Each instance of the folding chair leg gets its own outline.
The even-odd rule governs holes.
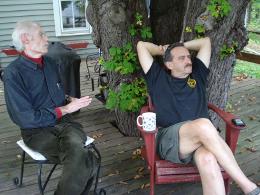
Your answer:
[[[23,151],[22,156],[21,170],[20,177],[19,181],[17,177],[14,179],[14,183],[19,187],[21,187],[23,183],[23,175],[24,167],[25,155],[25,151]]]
[[[44,192],[42,185],[41,177],[42,169],[42,163],[39,163],[38,166],[38,184],[39,190],[41,195],[44,195],[44,193],[43,190]]]
[[[94,144],[91,144],[92,148],[94,149],[98,156],[98,167],[97,171],[95,184],[94,189],[94,193],[98,193],[95,191],[97,190],[98,180],[100,170],[101,164],[101,157],[100,153],[97,148],[96,148]]]
[[[57,165],[58,164],[54,164],[54,165],[48,175],[45,181],[44,185],[42,185],[42,163],[39,163],[38,166],[38,185],[40,193],[42,195],[44,194],[44,191],[51,176],[55,169]]]
[[[93,143],[91,144],[90,144],[96,153],[97,153],[98,157],[98,166],[95,182],[94,191],[94,195],[102,195],[100,194],[106,195],[106,192],[102,187],[99,192],[97,192],[97,188],[99,175],[101,166],[101,155],[99,151],[95,146]]]
[[[51,176],[55,169],[57,165],[58,164],[54,164],[54,165],[49,173],[45,182],[42,189],[44,190],[42,191],[44,191]]]

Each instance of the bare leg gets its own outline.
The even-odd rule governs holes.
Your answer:
[[[198,119],[184,124],[180,129],[179,133],[180,139],[180,155],[183,157],[191,153],[201,146],[202,146],[214,155],[219,163],[227,172],[231,177],[241,188],[246,194],[256,188],[256,184],[250,181],[244,174],[239,167],[234,157],[232,152],[223,139],[219,135],[217,131],[210,121],[202,118],[203,119]]]
[[[195,151],[194,158],[198,169],[200,173],[202,184],[203,190],[203,194],[206,195],[225,195],[225,192],[224,183],[220,168],[215,157],[215,156],[202,146]]]

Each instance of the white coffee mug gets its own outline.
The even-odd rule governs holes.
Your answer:
[[[137,118],[137,122],[138,126],[140,126],[144,129],[142,130],[148,131],[152,131],[156,129],[156,114],[152,112],[147,112],[143,113],[144,114],[138,116]],[[141,120],[142,118],[141,122],[142,121],[140,124],[140,118]]]

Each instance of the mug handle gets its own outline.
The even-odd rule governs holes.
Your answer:
[[[141,123],[140,125],[139,120],[141,117],[143,122],[143,116],[141,115],[140,114],[137,118],[137,122],[138,126],[142,127],[144,125],[142,124]]]

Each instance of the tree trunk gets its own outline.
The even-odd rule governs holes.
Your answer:
[[[247,5],[250,0],[227,0],[231,5],[231,10],[228,16],[217,22],[209,19],[205,21],[200,19],[201,14],[205,13],[209,0],[203,0],[199,1],[195,0],[162,0],[151,0],[151,14],[150,21],[153,34],[153,41],[158,44],[166,44],[179,41],[182,33],[183,23],[186,8],[188,7],[186,19],[186,26],[194,29],[197,20],[208,23],[210,28],[206,31],[205,36],[210,36],[212,43],[212,53],[210,67],[210,74],[208,78],[208,100],[223,109],[227,102],[228,92],[230,85],[234,63],[236,58],[235,53],[223,59],[220,58],[220,52],[223,44],[231,45],[233,41],[237,41],[237,51],[239,51],[246,45],[247,41],[246,31],[244,27],[244,18]],[[87,18],[93,29],[93,38],[94,44],[102,49],[104,60],[109,58],[108,51],[110,47],[121,46],[130,41],[135,44],[137,40],[131,40],[128,31],[128,27],[131,23],[133,19],[133,15],[137,12],[141,13],[145,16],[147,15],[145,7],[145,0],[126,0],[122,1],[118,0],[90,0],[87,10]],[[135,136],[139,134],[136,128],[136,113],[127,113],[115,110],[117,124],[122,134]],[[124,78],[120,75],[114,73],[110,73],[110,86],[115,90]],[[190,40],[196,37],[194,30],[191,32],[185,32],[184,36],[185,40]],[[210,114],[215,125],[218,125],[219,120],[214,114]],[[189,6],[186,4],[190,1]]]
[[[128,28],[134,18],[134,14],[137,12],[142,13],[146,16],[147,15],[145,5],[145,1],[122,0],[90,0],[86,12],[87,18],[93,29],[93,33],[92,34],[94,43],[97,47],[101,48],[104,59],[107,60],[109,57],[109,49],[112,47],[121,47],[128,42],[132,42],[135,46],[137,41],[132,39],[128,32]],[[119,129],[124,135],[135,136],[140,136],[139,132],[136,126],[136,118],[138,113],[133,113],[123,112],[117,109],[115,110],[116,122]],[[123,76],[119,74],[112,72],[108,72],[109,76],[109,87],[113,89],[117,89],[122,81],[125,80],[132,81],[132,75],[127,76]]]

